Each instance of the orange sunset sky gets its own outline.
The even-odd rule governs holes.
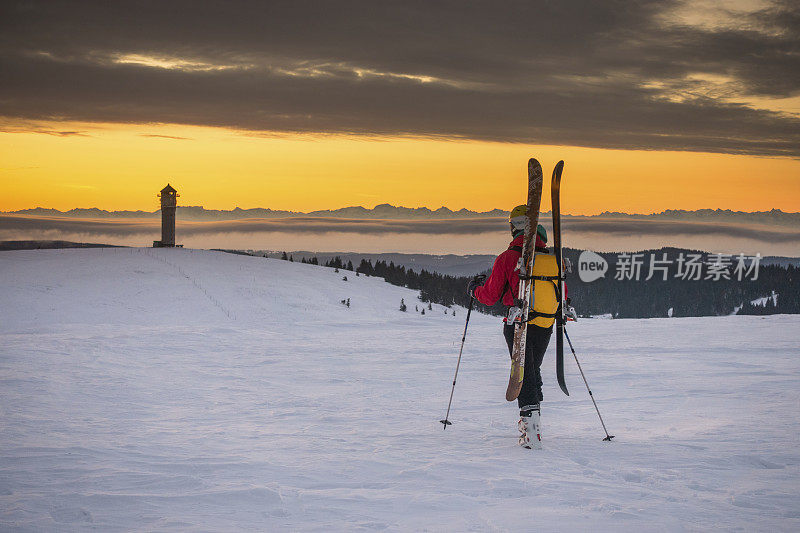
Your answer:
[[[477,210],[508,209],[524,200],[527,158],[539,158],[547,176],[559,158],[565,161],[562,209],[569,214],[594,214],[604,211],[650,213],[668,209],[719,208],[746,211],[800,211],[800,87],[797,31],[790,23],[798,8],[783,1],[632,2],[626,8],[567,2],[562,5],[535,2],[510,8],[486,4],[466,5],[454,15],[444,4],[350,3],[346,5],[244,2],[235,11],[216,4],[148,5],[141,9],[60,2],[8,2],[0,10],[0,204],[0,212],[40,207],[155,211],[157,193],[168,181],[180,191],[182,204],[222,209],[262,207],[300,211],[389,203],[402,206]]]
[[[69,128],[84,134],[64,137],[32,133],[3,133],[0,153],[3,195],[0,201],[0,210],[8,211],[42,206],[64,210],[76,207],[98,207],[109,210],[155,210],[159,206],[155,194],[168,181],[181,191],[181,205],[201,205],[213,209],[264,207],[302,211],[358,205],[369,207],[386,202],[396,205],[461,208],[484,211],[494,208],[508,209],[524,199],[527,157],[536,156],[548,172],[560,157],[566,160],[563,209],[572,214],[595,214],[606,210],[645,213],[671,209],[720,208],[747,211],[778,209],[796,212],[800,206],[800,162],[794,159],[685,152],[616,150],[471,141],[354,138],[342,136],[285,135],[272,137],[256,136],[227,129],[165,125],[68,124]]]

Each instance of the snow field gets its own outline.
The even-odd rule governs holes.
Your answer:
[[[523,450],[516,445],[516,407],[503,399],[510,364],[497,317],[472,314],[447,431],[438,422],[445,414],[466,311],[445,315],[440,305],[423,315],[398,311],[401,297],[413,312],[417,292],[349,272],[277,260],[185,249],[87,249],[0,252],[0,529],[12,531],[69,531],[406,530],[460,531],[555,530],[648,531],[714,530],[793,531],[800,529],[799,373],[798,316],[631,320],[586,320],[570,325],[570,335],[614,442],[608,444],[571,355],[566,358],[569,398],[556,385],[552,347],[544,361],[543,451]]]

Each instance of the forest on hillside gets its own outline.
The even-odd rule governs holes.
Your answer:
[[[628,254],[598,253],[609,266],[605,276],[590,282],[582,281],[577,272],[581,250],[564,249],[565,262],[574,266],[566,275],[569,297],[579,316],[609,315],[615,318],[635,318],[709,316],[728,315],[733,313],[754,315],[777,314],[800,314],[800,269],[794,266],[760,265],[750,257],[742,258],[741,265],[738,256],[720,256],[703,252],[670,248]],[[465,287],[471,278],[467,276],[451,276],[425,270],[417,271],[389,262],[362,259],[358,266],[336,257],[325,262],[324,266],[352,271],[357,275],[378,276],[393,284],[420,291],[420,301],[450,306],[454,304],[466,306],[470,303]],[[506,310],[502,305],[486,306],[476,302],[477,310],[500,316]],[[320,264],[316,257],[301,262]],[[282,259],[293,259],[284,253]]]

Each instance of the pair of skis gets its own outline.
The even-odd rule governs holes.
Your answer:
[[[518,398],[523,383],[527,325],[530,311],[533,307],[531,285],[536,281],[533,276],[535,241],[535,237],[538,224],[543,182],[542,167],[536,159],[530,158],[528,165],[528,209],[521,258],[517,269],[520,281],[517,304],[521,313],[519,322],[515,322],[515,332],[512,350],[512,367],[505,399],[512,401]],[[558,305],[555,319],[556,333],[556,357],[557,377],[560,388],[565,394],[569,395],[564,376],[563,341],[565,336],[599,418],[606,436],[603,440],[610,441],[615,437],[609,434],[565,328],[564,268],[561,238],[560,211],[560,184],[564,163],[560,160],[552,173],[551,192],[554,244],[554,252],[557,264],[556,291]],[[520,444],[526,447],[534,447],[528,435],[528,426],[524,423]],[[448,403],[447,415],[441,422],[445,428],[452,423],[448,419],[450,408]],[[470,315],[468,310],[462,343],[462,351]],[[540,433],[536,416],[535,433],[540,442]],[[457,376],[461,355],[459,351],[459,362],[456,367]],[[542,277],[543,280],[552,280],[552,277]],[[453,389],[456,385],[454,376]],[[450,402],[453,394],[451,389]]]
[[[521,318],[516,324],[512,353],[512,365],[506,395],[506,401],[514,401],[519,395],[523,382],[528,315],[532,307],[531,296],[531,285],[534,281],[533,276],[535,240],[538,224],[543,184],[543,173],[540,163],[532,157],[528,163],[528,181],[527,218],[521,256],[518,268],[520,279],[518,298],[520,302]],[[560,228],[560,182],[564,164],[561,160],[554,169],[551,182],[551,194],[554,241],[554,248],[559,274],[556,293],[560,303],[556,312],[556,361],[557,377],[560,388],[565,394],[569,395],[565,382],[563,364],[563,340],[564,326],[562,254]]]

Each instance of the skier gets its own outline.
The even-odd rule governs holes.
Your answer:
[[[520,412],[518,427],[520,431],[520,444],[529,448],[532,440],[535,447],[540,447],[540,404],[543,399],[542,389],[541,366],[552,332],[559,301],[557,280],[558,268],[555,258],[546,248],[547,234],[543,226],[538,224],[535,245],[533,295],[527,330],[523,380],[522,388],[517,399]],[[525,226],[527,218],[527,205],[519,205],[510,212],[509,221],[513,239],[508,248],[496,258],[490,275],[482,285],[479,280],[470,280],[468,287],[469,295],[485,305],[492,305],[501,299],[503,304],[510,308],[503,320],[504,324],[503,333],[511,355],[514,340],[515,322],[522,319],[520,305],[515,299],[520,282],[518,265],[521,257]]]

